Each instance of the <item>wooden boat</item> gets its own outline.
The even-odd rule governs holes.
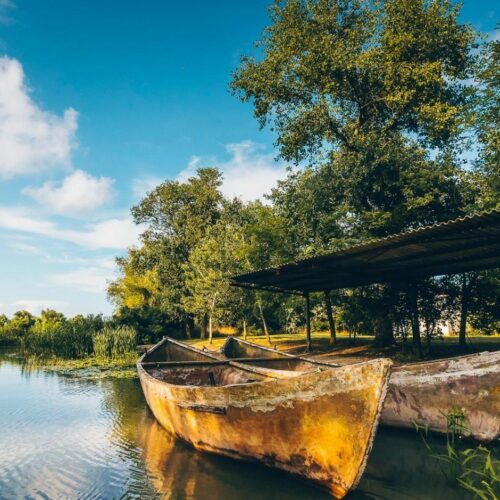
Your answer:
[[[463,412],[465,419],[465,434],[481,441],[493,441],[500,437],[500,352],[483,352],[475,354],[440,360],[415,363],[393,367],[390,378],[389,387],[381,416],[381,424],[390,426],[414,428],[417,423],[439,433],[446,433],[447,429],[446,415],[455,410]],[[220,351],[228,358],[244,355],[258,357],[268,356],[285,360],[293,358],[290,354],[284,353],[233,337],[229,337]],[[308,358],[298,357],[302,361],[313,361]]]
[[[142,387],[149,407],[162,426],[197,449],[239,459],[252,460],[308,478],[328,488],[333,496],[341,498],[360,481],[372,443],[386,390],[391,364],[391,360],[381,359],[338,368],[322,366],[295,376],[287,376],[260,373],[246,363],[245,359],[224,360],[166,337],[139,359],[137,367]]]
[[[496,440],[500,435],[500,352],[484,352],[476,354],[440,360],[402,365],[394,368],[391,375],[389,387],[382,414],[381,422],[386,425],[415,428],[415,424],[427,426],[432,430],[443,433],[447,432],[447,420],[446,415],[455,410],[462,412],[465,418],[465,430],[464,434],[484,442]]]

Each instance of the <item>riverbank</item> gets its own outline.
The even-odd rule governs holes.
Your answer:
[[[67,359],[54,356],[29,355],[25,356],[14,348],[4,348],[15,352],[16,356],[27,370],[41,369],[70,377],[89,379],[120,378],[137,378],[136,364],[139,354],[130,353],[123,357],[115,359],[100,358],[93,355],[80,359]],[[348,364],[381,357],[390,357],[396,365],[414,361],[418,361],[411,353],[403,354],[400,346],[394,346],[383,348],[373,346],[373,337],[365,336],[358,336],[355,342],[346,335],[339,334],[335,345],[329,344],[329,336],[327,332],[318,332],[313,335],[313,352],[305,355],[326,361],[334,361],[339,364]],[[500,350],[500,336],[472,337],[466,352],[459,348],[456,336],[433,341],[428,359],[436,359],[447,358],[473,352]],[[299,334],[273,334],[271,338],[271,347],[293,354],[305,354],[306,344],[304,336]],[[214,336],[213,343],[209,345],[208,340],[192,339],[183,341],[197,348],[216,351],[221,348],[228,335]],[[267,347],[270,345],[264,335],[248,335],[247,340]]]
[[[138,356],[133,354],[117,359],[111,359],[99,358],[92,356],[80,359],[66,359],[50,356],[24,355],[18,351],[10,349],[8,356],[22,366],[24,372],[43,371],[56,373],[62,376],[85,379],[90,379],[95,380],[109,378],[126,379],[137,378],[136,364]]]

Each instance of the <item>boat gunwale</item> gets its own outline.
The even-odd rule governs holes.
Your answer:
[[[398,371],[404,368],[417,366],[430,365],[441,363],[449,361],[462,360],[470,359],[479,357],[483,355],[490,355],[494,354],[500,351],[491,351],[488,350],[484,351],[479,352],[455,356],[446,358],[442,358],[431,360],[425,360],[414,362],[410,362],[394,366],[392,371]]]
[[[426,365],[433,365],[450,361],[474,359],[487,355],[494,355],[500,351],[492,351],[486,350],[478,352],[446,358],[442,358],[431,360],[424,360],[416,362],[410,362],[398,365],[393,364],[391,370],[394,374],[398,374],[405,369],[415,367],[420,367]],[[347,365],[351,366],[356,364],[365,362],[371,360],[359,361],[345,365],[332,362],[315,360],[302,355],[299,355],[294,358],[314,365],[336,367],[347,366]],[[241,343],[264,350],[272,352],[284,357],[284,358],[293,357],[291,354],[266,347],[256,343],[246,340],[237,338],[236,336],[229,336],[236,342]],[[371,358],[373,359],[391,359],[384,357]],[[451,373],[461,373],[464,371],[462,370]],[[221,348],[221,353],[224,354]]]
[[[270,348],[265,346],[242,339],[240,339],[233,335],[230,335],[225,341],[219,352],[229,360],[235,360],[238,358],[231,358],[226,355],[224,351],[227,343],[231,341],[248,345],[251,347],[256,347],[263,350],[277,354],[278,358],[269,358],[275,360],[286,359],[306,362],[313,365],[322,366],[330,368],[339,368],[346,365],[332,362],[333,363],[311,359],[302,355],[293,355],[289,353]],[[351,363],[348,365],[363,363],[370,360],[362,361]],[[390,359],[388,358],[382,357],[377,359]]]
[[[250,382],[239,384],[232,384],[209,386],[178,384],[174,384],[162,380],[153,376],[144,368],[142,364],[147,356],[152,353],[157,349],[165,344],[171,343],[187,350],[206,356],[211,361],[207,361],[208,367],[212,362],[212,366],[221,366],[217,363],[213,363],[222,360],[201,350],[170,338],[171,337],[165,337],[142,355],[137,362],[137,369],[139,373],[139,378],[141,378],[141,374],[155,382],[173,388],[181,388],[187,390],[201,389],[206,390],[214,389],[219,390],[222,388],[226,388],[236,386],[246,386],[257,383],[255,382]],[[247,371],[253,374],[263,377],[263,380],[256,382],[268,382],[279,379],[270,375],[266,375],[250,370],[246,370],[229,362],[222,366],[225,366],[243,371]],[[175,367],[166,367],[170,369]]]
[[[229,335],[226,339],[220,349],[221,354],[228,357],[225,352],[226,348],[230,342],[234,341],[238,343],[249,345],[251,347],[257,347],[262,350],[285,357],[290,357],[297,358],[297,356],[294,356],[286,352],[280,351],[274,348],[275,349],[251,342],[245,339],[240,339],[233,335]]]
[[[192,346],[190,346],[169,337],[165,337],[152,348],[141,356],[137,362],[137,367],[139,374],[143,373],[148,378],[157,383],[174,388],[180,388],[192,390],[197,389],[207,390],[212,389],[219,390],[223,388],[228,388],[254,385],[260,383],[268,383],[270,382],[283,383],[282,381],[291,381],[297,377],[288,377],[282,378],[276,377],[271,374],[263,374],[258,368],[229,360],[226,366],[254,374],[265,378],[259,381],[239,384],[230,384],[215,386],[200,386],[173,384],[159,379],[150,374],[142,365],[145,357],[161,346],[166,343],[171,342],[180,347],[185,347],[189,350],[199,354],[202,354],[218,362],[220,359]],[[326,371],[335,371],[339,369],[350,367],[356,367],[362,365],[373,365],[382,362],[389,363],[388,375],[390,374],[392,366],[392,361],[388,358],[378,358],[370,360],[357,362],[347,365],[333,365],[326,363],[320,363],[330,369],[328,370],[322,370],[306,371],[297,376],[301,378],[306,376],[317,375]],[[304,357],[303,361],[308,361]],[[384,384],[386,389],[388,384]],[[207,362],[208,366],[211,363]]]

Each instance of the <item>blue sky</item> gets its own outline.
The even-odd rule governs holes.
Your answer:
[[[115,276],[114,257],[136,242],[139,231],[130,221],[129,209],[148,189],[163,179],[183,179],[198,166],[219,166],[225,174],[224,192],[248,199],[260,196],[285,174],[285,165],[275,161],[272,132],[259,130],[250,105],[242,104],[228,92],[228,81],[242,54],[249,53],[268,20],[266,9],[271,0],[193,0],[189,2],[158,1],[62,0],[0,0],[0,312],[11,314],[18,309],[28,309],[36,313],[49,306],[69,314],[113,311],[104,294],[106,282]],[[483,32],[492,32],[500,16],[494,1],[465,0],[461,18]]]

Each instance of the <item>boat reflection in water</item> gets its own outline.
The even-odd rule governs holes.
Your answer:
[[[311,499],[325,499],[332,498],[327,493],[295,478],[283,472],[274,471],[254,463],[241,463],[225,457],[198,452],[169,434],[151,415],[146,415],[139,425],[137,437],[139,446],[143,451],[143,456],[149,480],[154,489],[161,495],[171,498],[191,498],[195,499],[214,498],[227,500],[248,498],[271,499],[279,498],[288,499],[306,498]]]
[[[317,499],[331,498],[329,494],[311,484],[279,471],[274,471],[258,464],[237,462],[227,458],[198,452],[169,434],[149,413],[144,415],[139,424],[137,437],[139,446],[142,450],[148,477],[154,490],[169,498],[220,498],[225,500],[240,499],[296,499],[300,498]],[[430,458],[424,445],[420,438],[402,430],[379,429],[365,473],[357,489],[349,494],[350,499],[438,499],[451,498],[459,500],[470,498],[465,491],[457,487],[455,482],[446,478],[438,463]],[[440,448],[445,446],[442,440]]]

